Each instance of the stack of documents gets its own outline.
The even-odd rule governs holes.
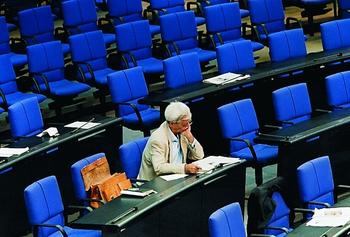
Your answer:
[[[87,122],[78,121],[71,123],[64,126],[64,127],[73,128],[89,129],[96,126],[100,124],[101,123]]]
[[[219,156],[210,156],[203,159],[199,160],[198,160],[192,163],[198,165],[202,170],[203,172],[211,170],[220,166],[222,166],[230,164],[239,163],[241,160],[238,158],[227,157]]]
[[[11,157],[13,155],[20,155],[25,152],[29,150],[29,147],[24,147],[26,148],[0,148],[0,157]]]
[[[235,82],[241,80],[247,79],[250,78],[250,75],[240,74],[233,73],[229,72],[218,76],[203,80],[204,83],[206,83],[218,85],[223,85],[229,83]]]
[[[350,220],[350,207],[343,207],[339,208],[330,208],[316,209],[312,218],[306,225],[308,226],[323,227],[334,227],[343,226],[349,222]]]
[[[152,189],[146,190],[131,188],[133,189],[125,190],[121,190],[121,194],[126,195],[138,197],[144,197],[154,193],[158,193],[156,191]]]

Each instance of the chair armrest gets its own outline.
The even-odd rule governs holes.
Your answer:
[[[39,88],[39,92],[42,92],[40,88],[39,83],[36,81],[35,76],[41,77],[44,83],[48,94],[50,94],[51,91],[50,88],[47,77],[45,74],[41,73],[33,73],[32,76],[34,77],[32,77],[34,81],[35,86],[38,88]]]
[[[281,126],[274,125],[270,124],[267,124],[263,125],[263,129],[264,128],[271,130],[278,130],[282,128]]]
[[[252,25],[248,24],[244,24],[243,26],[242,24],[242,33],[243,37],[246,37],[247,35],[247,29],[248,27],[251,31],[252,40],[253,39],[258,39],[256,40],[260,41],[260,37],[256,28]]]
[[[322,202],[312,201],[310,201],[306,203],[311,204],[319,205],[323,206],[327,208],[330,208],[332,206],[328,203]]]
[[[289,233],[289,230],[287,228],[283,227],[268,226],[267,226],[265,227],[264,228],[264,229],[277,230],[281,231],[287,234]]]
[[[2,100],[2,106],[3,104],[5,108],[8,108],[8,105],[6,97],[2,89],[0,87],[0,96]]]
[[[62,27],[57,27],[56,29],[55,27],[55,31],[54,34],[55,38],[61,40],[63,42],[67,42],[67,40],[69,36],[69,32],[67,31],[68,30]]]
[[[93,210],[91,207],[85,206],[69,205],[65,207],[67,208],[65,209],[74,210],[81,210],[79,211],[84,210],[90,212],[94,211]]]
[[[57,229],[61,233],[63,237],[68,237],[68,236],[63,227],[59,225],[47,224],[37,224],[33,226],[33,228],[34,236],[38,236],[38,228],[41,227],[46,227],[53,228]]]
[[[254,24],[255,28],[256,27],[260,26],[263,30],[263,31],[266,36],[267,39],[269,33],[268,32],[267,28],[266,28],[265,24]],[[258,38],[257,36],[257,38],[260,42],[261,39],[260,36],[257,30],[256,30]]]
[[[253,147],[248,139],[244,139],[236,137],[231,137],[233,138],[229,138],[229,140],[241,142],[245,143],[249,149],[252,155],[254,161],[257,165],[257,161],[258,161],[256,153]]]
[[[196,13],[200,16],[204,16],[200,3],[196,2],[187,2],[186,7],[187,10],[194,10],[190,7],[192,6],[196,6],[195,7],[194,9],[198,12]]]
[[[143,120],[142,118],[139,110],[135,104],[124,102],[117,102],[119,103],[115,103],[121,105],[126,105],[131,107],[134,111],[135,112],[138,119],[139,124],[143,129]]]
[[[86,62],[82,62],[78,61],[79,62],[75,62],[75,64],[78,68],[79,73],[84,83],[85,82],[87,81],[86,78],[85,74],[81,66],[79,65],[85,65],[87,67],[88,71],[91,76],[92,81],[96,81],[94,73],[90,64]]]
[[[297,18],[291,17],[287,17],[286,20],[286,24],[287,28],[291,29],[289,28],[291,28],[291,23],[292,21],[296,22],[299,26],[299,28],[302,28],[302,25],[301,20],[300,22]]]

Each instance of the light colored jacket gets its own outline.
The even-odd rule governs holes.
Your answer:
[[[183,164],[170,164],[170,158],[173,151],[171,151],[171,143],[170,139],[168,123],[164,121],[159,128],[152,133],[147,143],[143,152],[142,160],[140,169],[138,179],[150,180],[154,179],[157,175],[176,173],[185,173],[185,165],[187,159],[191,160],[195,160],[202,159],[204,155],[203,149],[199,142],[195,139],[193,145],[193,149],[190,145],[189,142],[185,136],[180,136],[180,140],[181,148],[183,156]]]

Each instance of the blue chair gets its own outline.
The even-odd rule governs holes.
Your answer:
[[[148,91],[144,76],[141,67],[132,68],[116,72],[108,75],[108,83],[112,101],[116,106],[116,116],[123,118],[123,125],[131,129],[143,131],[145,137],[150,135],[150,129],[156,128],[160,122],[160,114],[159,110],[154,109],[147,105],[142,105],[138,103],[138,100],[148,95]]]
[[[97,23],[98,19],[96,10],[96,6],[93,0],[70,0],[62,2],[62,8],[64,23],[64,28],[67,29],[70,35],[74,35],[99,30]],[[115,42],[115,35],[111,33],[103,33],[103,38],[106,45],[109,45]]]
[[[196,53],[189,53],[181,55],[177,56],[174,56],[164,60],[164,67],[165,87],[172,89],[191,84],[197,83],[202,81],[202,76],[200,64],[198,56]]]
[[[166,53],[168,57],[181,54],[192,52],[196,52],[198,55],[201,63],[206,63],[212,60],[216,59],[216,55],[215,51],[205,50],[198,47],[197,32],[194,13],[191,10],[186,12],[181,12],[160,16],[161,35],[166,48]]]
[[[107,75],[116,71],[108,67],[107,60],[107,52],[102,32],[100,31],[93,31],[84,33],[70,36],[69,41],[71,49],[71,53],[72,61],[76,66],[78,70],[78,74],[77,76],[80,81],[84,82],[96,87],[105,89],[107,86]]]
[[[115,30],[117,37],[117,47],[122,56],[122,62],[126,68],[141,66],[144,73],[147,74],[163,74],[163,60],[153,57],[152,52],[152,39],[150,29],[149,22],[145,20],[122,24],[116,26]]]
[[[0,19],[0,55],[8,55],[14,67],[23,67],[26,63],[27,65],[27,55],[23,54],[18,54],[11,51],[10,43],[10,39],[8,29],[7,29],[5,17],[1,16]]]
[[[338,13],[341,18],[350,18],[350,2],[346,0],[338,0],[338,11],[339,11]]]
[[[299,190],[299,196],[301,201],[307,209],[311,209],[329,207],[334,206],[334,187],[332,171],[330,161],[328,156],[322,156],[324,157],[317,158],[310,161],[306,162],[297,168],[297,178]]]
[[[138,174],[140,169],[143,151],[145,147],[148,140],[148,137],[144,137],[146,138],[141,138],[124,144],[119,147],[119,157],[121,162],[122,168],[128,178],[133,180],[137,179]]]
[[[327,76],[325,80],[326,89],[328,105],[335,109],[349,108],[350,106],[350,71],[346,71],[342,72]]]
[[[153,16],[155,22],[156,21],[158,20],[160,16],[167,14],[175,13],[178,12],[182,12],[186,11],[185,8],[185,1],[183,0],[170,0],[166,1],[162,0],[150,0],[150,5],[147,9],[152,12]],[[197,17],[196,15],[195,20],[197,25],[200,25],[205,24],[205,18],[203,17]]]
[[[76,162],[71,166],[71,173],[72,181],[74,189],[74,193],[76,200],[78,200],[82,205],[86,206],[90,206],[89,204],[91,200],[87,191],[85,191],[85,187],[83,178],[81,172],[82,169],[86,166],[101,158],[105,157],[105,153],[99,153],[87,157]],[[97,201],[100,202],[102,201]]]
[[[57,41],[53,41],[40,44],[33,45],[27,47],[27,51],[29,64],[29,71],[35,82],[36,89],[39,93],[43,93],[48,96],[54,99],[58,102],[72,101],[72,99],[81,93],[89,90],[91,88],[87,85],[82,83],[66,80],[64,76],[64,62],[61,43]]]
[[[349,29],[350,25],[350,19],[343,19],[341,20],[337,20],[324,23],[320,25],[321,35],[323,48],[325,52],[326,51],[344,48],[350,47],[350,33],[348,29]]]
[[[44,95],[32,93],[32,94],[28,93],[24,93],[19,91],[17,85],[15,72],[9,56],[5,55],[0,55],[0,88],[1,104],[6,108],[11,105],[22,100],[35,97],[38,101],[40,103],[46,99]]]
[[[141,20],[145,20],[142,15],[142,1],[140,0],[108,0],[107,3],[108,8],[109,16],[113,21],[115,26],[125,23],[137,21]],[[160,32],[160,26],[151,24],[150,26],[150,30],[152,35],[159,34]]]
[[[247,40],[234,42],[218,46],[216,49],[217,57],[218,70],[220,74],[231,72],[243,72],[250,69],[255,68],[255,65],[253,51],[251,43]]]
[[[204,10],[205,13],[207,30],[210,36],[211,42],[215,49],[217,45],[221,45],[226,43],[240,41],[245,40],[242,36],[242,25],[241,18],[239,12],[239,7],[238,3],[225,3],[206,7]],[[254,51],[261,50],[264,46],[263,44],[257,42],[251,41],[252,47]]]
[[[44,125],[38,101],[36,98],[27,98],[29,99],[22,100],[12,105],[8,109],[8,114],[12,137],[16,139],[23,137],[27,137],[34,136],[38,134],[43,131]]]
[[[283,126],[285,127],[310,119],[312,114],[312,109],[308,91],[306,83],[301,83],[289,86],[273,91],[272,96],[273,105],[275,113],[275,120]]]
[[[294,18],[288,17],[285,25],[285,15],[282,0],[248,0],[248,6],[250,14],[251,23],[255,26],[258,32],[258,39],[262,42],[266,42],[269,34],[277,32],[286,30],[287,26],[289,28],[292,21],[296,21],[300,24],[298,20]]]
[[[56,176],[50,176],[37,181],[25,188],[24,192],[24,196],[29,222],[33,229],[34,235],[39,237],[58,236],[71,236],[98,237],[102,236],[101,231],[91,230],[83,230],[75,229],[65,226],[64,208],[61,195],[57,181]]]
[[[242,211],[238,202],[232,203],[221,208],[217,210],[209,216],[209,220],[208,222],[210,237],[246,237],[246,234],[242,215]]]
[[[53,41],[55,41],[54,28],[54,21],[51,10],[50,6],[44,6],[35,8],[28,9],[18,12],[18,17],[20,29],[21,37],[24,41],[27,46],[30,45],[38,44]],[[62,43],[62,50],[64,54],[68,54],[70,50],[68,44]]]
[[[256,144],[254,140],[259,129],[259,125],[253,104],[250,99],[244,99],[239,101],[233,102],[222,106],[218,108],[218,117],[222,135],[224,139],[228,140],[230,156],[247,160],[250,165],[255,169],[255,180],[257,185],[262,184],[262,167],[276,162],[278,153],[278,147],[262,144]]]
[[[196,1],[200,4],[200,8],[202,12],[204,11],[205,7],[212,6],[214,5],[227,3],[234,2],[238,2],[243,5],[243,2],[245,6],[241,6],[244,8],[240,8],[240,14],[241,18],[244,18],[249,16],[249,10],[247,10],[246,1],[242,1],[226,0],[198,0]]]

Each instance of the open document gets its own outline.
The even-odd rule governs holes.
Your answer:
[[[100,124],[100,123],[89,122],[77,121],[72,123],[71,123],[64,126],[64,127],[73,128],[88,129],[96,126]]]
[[[11,157],[13,155],[20,155],[25,152],[29,150],[29,147],[24,147],[26,148],[0,148],[0,157]]]
[[[337,208],[330,208],[316,209],[312,218],[306,225],[308,226],[323,227],[334,227],[343,226],[349,222],[350,220],[350,207],[341,207]]]
[[[250,78],[250,75],[243,74],[239,74],[228,72],[230,73],[221,74],[221,75],[210,78],[203,80],[204,83],[206,83],[218,85],[223,85],[229,83],[235,82],[241,80],[247,79]]]
[[[230,164],[239,163],[241,160],[238,158],[227,157],[219,156],[210,156],[203,159],[199,160],[198,160],[192,163],[198,165],[202,170],[203,172],[211,170],[218,167]]]

